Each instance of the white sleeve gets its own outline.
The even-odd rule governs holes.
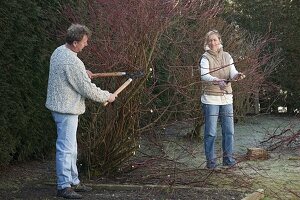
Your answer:
[[[65,71],[67,79],[69,83],[74,89],[76,91],[81,95],[92,100],[99,102],[106,102],[111,94],[107,91],[106,90],[102,90],[93,83],[91,81],[86,72],[85,68],[83,64],[78,64],[76,65],[69,65],[65,67]]]
[[[200,61],[200,65],[199,66],[201,74],[201,80],[208,81],[214,81],[214,79],[218,79],[217,78],[211,75],[210,75],[209,71],[210,73],[209,68],[209,62],[207,58],[203,57],[202,57]]]
[[[234,64],[232,64],[228,67],[230,67],[230,79],[233,79],[238,73],[238,71],[236,69]],[[233,63],[233,59],[234,58],[230,57],[230,63]]]

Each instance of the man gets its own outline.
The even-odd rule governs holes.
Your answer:
[[[81,52],[88,44],[88,40],[91,34],[90,30],[86,26],[78,24],[72,24],[68,29],[66,37],[66,43],[55,50],[52,55],[50,61],[50,65],[48,85],[46,106],[51,112],[57,127],[56,156],[57,193],[57,196],[72,199],[79,199],[84,197],[76,192],[84,192],[89,191],[93,188],[88,187],[81,183],[78,177],[78,173],[76,164],[77,156],[77,142],[76,135],[78,123],[78,115],[85,113],[85,97],[98,102],[113,102],[117,96],[101,89],[91,82],[91,72],[86,70],[83,62],[77,57],[77,53]]]

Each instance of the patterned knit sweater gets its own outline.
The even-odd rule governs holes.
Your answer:
[[[85,112],[85,97],[95,101],[100,102],[106,102],[111,94],[107,91],[104,91],[91,82],[91,80],[88,76],[83,62],[77,57],[77,53],[73,52],[64,45],[62,45],[55,50],[52,55],[50,61],[50,67],[49,74],[47,95],[46,106],[49,110],[61,113],[78,115]]]

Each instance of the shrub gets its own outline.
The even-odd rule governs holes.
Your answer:
[[[49,58],[57,42],[55,36],[56,26],[59,20],[61,1],[36,1],[14,0],[2,2],[0,9],[1,40],[0,43],[1,56],[0,63],[0,83],[0,109],[1,113],[0,120],[1,125],[0,132],[1,139],[0,144],[0,160],[1,165],[5,165],[15,160],[21,161],[33,158],[40,158],[46,156],[54,144],[55,133],[54,126],[50,114],[44,106],[46,94],[49,63]]]

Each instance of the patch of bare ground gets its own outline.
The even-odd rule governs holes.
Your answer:
[[[124,166],[121,173],[114,177],[106,178],[95,178],[92,180],[86,180],[82,177],[85,183],[93,187],[93,191],[89,193],[84,194],[84,199],[103,199],[107,200],[118,199],[179,199],[185,200],[196,199],[242,199],[245,190],[242,190],[237,187],[231,189],[223,185],[219,186],[212,184],[212,179],[222,179],[226,176],[230,176],[232,182],[227,184],[233,183],[237,186],[240,181],[230,171],[224,170],[217,171],[199,170],[179,170],[174,167],[174,162],[163,160],[151,159],[142,161],[140,160],[132,161],[131,164],[135,163],[135,167]],[[5,169],[1,169],[0,182],[0,199],[61,199],[56,197],[54,161],[45,161],[41,162],[35,161],[26,163],[15,165]]]
[[[202,142],[189,140],[183,137],[191,130],[189,122],[183,124],[177,123],[164,129],[160,133],[148,135],[144,135],[141,141],[141,147],[134,157],[127,162],[121,167],[119,172],[113,177],[94,177],[90,180],[83,176],[80,179],[85,183],[93,187],[93,191],[84,195],[84,199],[101,199],[105,200],[122,199],[142,199],[161,200],[172,199],[176,200],[211,199],[225,200],[242,199],[246,193],[251,193],[260,187],[269,193],[268,200],[275,190],[284,194],[284,198],[273,198],[276,199],[295,199],[298,195],[298,190],[288,187],[299,184],[296,177],[299,166],[299,160],[290,159],[299,157],[299,149],[295,148],[295,153],[291,155],[290,149],[288,152],[280,151],[279,155],[273,153],[269,160],[259,161],[246,161],[242,160],[242,155],[248,147],[255,147],[254,141],[261,141],[260,132],[266,129],[259,126],[266,126],[270,127],[271,122],[261,120],[263,119],[256,120],[254,126],[249,119],[249,124],[236,124],[236,134],[238,153],[241,157],[236,159],[240,162],[236,168],[229,169],[220,167],[213,171],[205,169],[205,161]],[[4,169],[0,169],[0,199],[61,199],[56,196],[56,190],[55,161],[52,159],[47,161],[37,161],[19,164],[10,166]],[[220,155],[220,148],[216,151]],[[289,174],[291,179],[286,180]],[[216,146],[220,147],[220,141]],[[280,176],[280,180],[274,179]],[[275,118],[271,118],[272,123]],[[277,192],[274,196],[278,196]],[[269,118],[264,117],[265,120]]]

